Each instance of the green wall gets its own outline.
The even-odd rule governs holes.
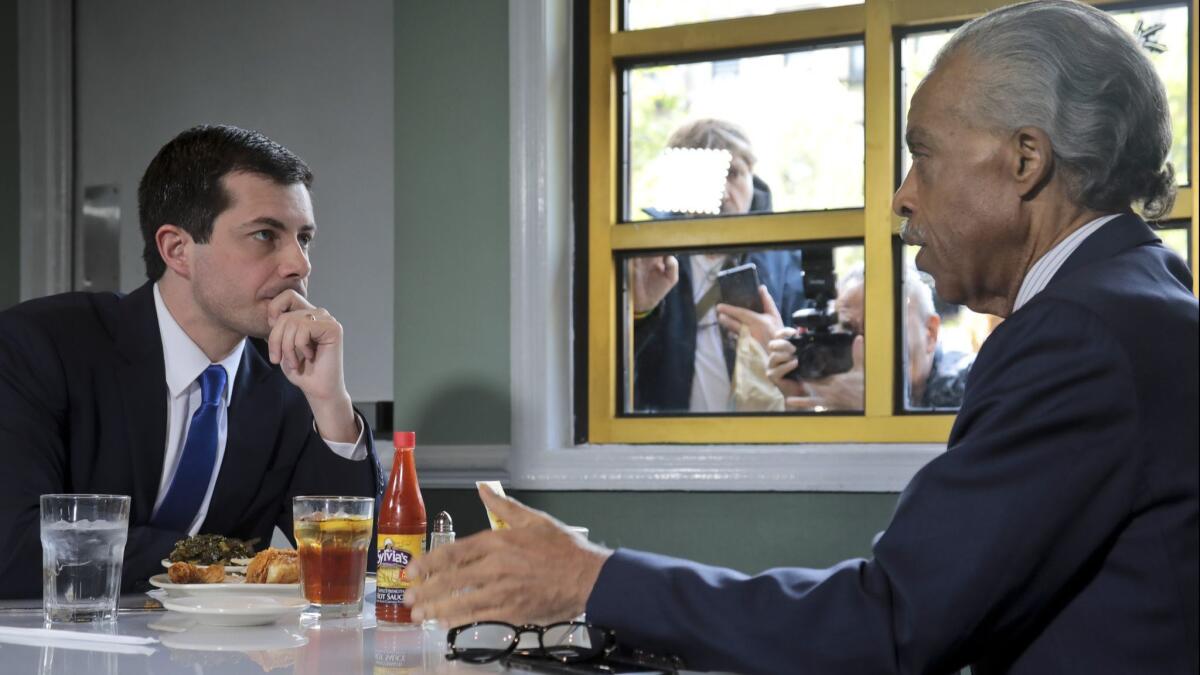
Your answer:
[[[509,187],[507,1],[451,0],[396,4],[396,304],[395,428],[416,428],[421,445],[509,444]],[[594,541],[681,556],[752,572],[779,565],[825,566],[845,558],[869,554],[871,538],[887,524],[896,500],[896,494],[549,491],[511,491],[514,495],[570,524],[589,526]],[[473,490],[425,490],[428,516],[449,510],[461,536],[486,528],[486,518]]]
[[[886,527],[896,503],[896,494],[694,492],[555,492],[509,491],[512,496],[565,522],[590,528],[590,540],[612,547],[628,547],[682,557],[752,573],[778,566],[824,567],[848,558],[869,556],[872,538]],[[474,490],[424,490],[424,496],[429,519],[442,509],[451,513],[459,537],[488,528],[485,513]]]
[[[443,0],[436,2],[403,2],[395,5],[396,136],[395,367],[395,429],[416,429],[423,444],[506,444],[510,441],[509,358],[509,173],[507,1]]]
[[[19,191],[18,62],[17,2],[0,2],[0,310],[18,302],[20,286],[19,263]]]

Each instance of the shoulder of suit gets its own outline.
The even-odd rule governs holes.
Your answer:
[[[0,320],[6,319],[10,322],[27,321],[43,327],[52,332],[71,329],[82,321],[100,321],[113,312],[122,296],[115,293],[68,292],[29,300],[14,306],[0,313]]]

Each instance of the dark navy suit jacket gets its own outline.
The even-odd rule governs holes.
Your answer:
[[[0,597],[37,597],[40,593],[39,494],[58,492],[123,494],[132,496],[129,535],[125,553],[122,586],[128,592],[162,569],[160,562],[184,533],[153,527],[150,520],[162,473],[167,432],[167,390],[162,348],[150,283],[124,297],[109,293],[70,293],[30,301],[0,313],[0,543]],[[265,548],[276,524],[292,538],[291,496],[307,493],[377,496],[383,487],[370,429],[363,429],[371,457],[358,463],[338,457],[313,430],[312,413],[303,395],[267,358],[263,341],[252,339],[243,354],[229,404],[226,449],[202,531],[259,541]]]
[[[826,570],[787,568],[752,575],[621,549],[606,562],[587,605],[588,620],[616,629],[619,640],[680,654],[690,667],[758,673],[949,673],[971,663],[976,673],[1196,673],[1198,668],[1198,362],[1198,309],[1184,262],[1161,246],[1151,230],[1133,215],[1109,221],[1074,252],[1044,291],[998,326],[979,352],[945,453],[921,469],[901,495],[892,522],[875,543],[872,560],[849,560]]]
[[[679,280],[648,316],[634,322],[634,409],[639,412],[684,411],[689,410],[692,381],[694,375],[697,319],[692,289],[690,257],[679,255]],[[790,325],[791,313],[805,305],[804,284],[800,250],[769,250],[750,253],[743,262],[755,262],[759,280],[777,304],[786,325]],[[734,364],[727,354],[729,369]]]

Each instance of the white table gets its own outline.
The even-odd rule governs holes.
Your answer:
[[[159,642],[140,649],[113,645],[125,653],[53,646],[35,641],[16,642],[0,636],[0,672],[45,675],[112,675],[130,673],[153,675],[185,674],[261,675],[265,672],[310,675],[398,675],[402,673],[474,673],[503,672],[501,666],[472,666],[445,659],[445,629],[408,626],[375,625],[373,604],[367,603],[362,617],[321,622],[307,616],[266,626],[234,628],[205,627],[180,614],[161,611],[121,611],[115,627],[116,634],[155,637]],[[0,625],[42,628],[41,609],[12,610],[35,605],[37,601],[0,603]],[[121,606],[139,606],[146,596],[125,596]],[[93,630],[87,623],[67,627],[72,630]]]

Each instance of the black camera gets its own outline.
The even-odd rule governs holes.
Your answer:
[[[811,380],[849,371],[853,367],[852,346],[855,337],[853,333],[832,330],[839,322],[834,301],[837,297],[836,274],[834,270],[833,251],[831,247],[805,249],[802,262],[807,307],[795,311],[792,316],[793,324],[798,333],[789,340],[796,349],[797,367],[786,375],[787,379],[797,380],[806,379]]]
[[[836,311],[822,311],[812,307],[793,312],[793,322],[799,333],[789,340],[796,349],[797,367],[785,376],[793,380],[806,379],[811,380],[849,371],[852,367],[852,346],[855,335],[848,332],[836,332],[831,329],[839,322]]]

